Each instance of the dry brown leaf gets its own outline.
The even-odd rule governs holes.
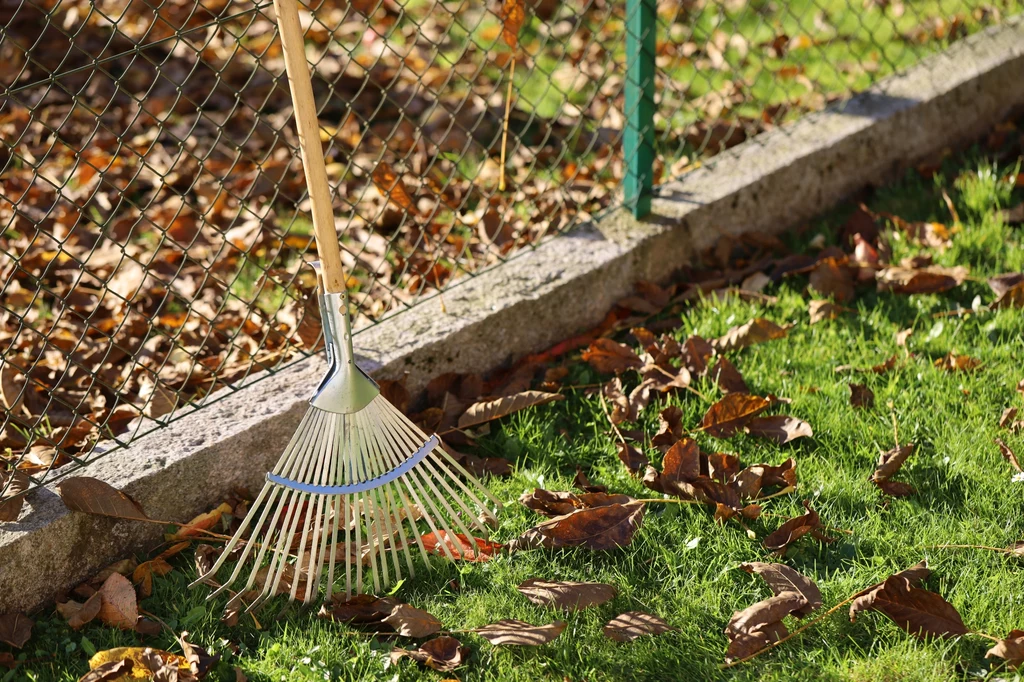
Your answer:
[[[715,350],[722,352],[786,337],[791,325],[780,326],[773,322],[764,318],[756,318],[747,323],[730,329],[721,337],[711,342]]]
[[[682,344],[681,355],[683,360],[683,364],[691,374],[698,376],[703,376],[708,371],[707,363],[709,358],[713,356],[715,350],[710,343],[701,337],[695,335],[690,337]]]
[[[850,301],[855,297],[854,280],[853,274],[844,259],[826,258],[818,262],[810,274],[809,283],[811,288],[821,296],[830,297],[840,304]]]
[[[389,615],[383,621],[391,626],[400,636],[419,638],[433,635],[441,630],[442,625],[439,620],[427,612],[407,604],[400,604],[395,606]]]
[[[134,678],[133,671],[135,663],[131,658],[120,659],[122,660],[111,661],[98,665],[81,677],[77,682],[123,682]]]
[[[563,621],[556,621],[550,624],[537,626],[522,621],[507,619],[475,629],[474,632],[484,638],[493,645],[518,646],[539,646],[553,641],[565,630],[567,623]]]
[[[390,615],[399,604],[395,599],[364,594],[358,594],[346,599],[343,593],[333,593],[330,603],[325,603],[317,615],[322,618],[326,618],[343,623],[363,625],[380,625]]]
[[[525,6],[523,0],[503,0],[501,13],[502,27],[502,36],[504,41],[511,49],[515,50],[518,45],[518,36],[525,20]]]
[[[842,313],[849,310],[829,300],[812,300],[809,304],[809,310],[810,324],[815,324],[819,322],[836,319]]]
[[[851,622],[860,611],[869,610],[879,611],[887,616],[908,633],[920,638],[932,636],[947,638],[968,634],[968,630],[954,607],[935,593],[915,587],[906,576],[895,575],[890,577],[879,586],[856,600],[850,610]]]
[[[998,424],[999,428],[1010,428],[1018,413],[1018,408],[1010,406],[1006,408],[1001,415]]]
[[[808,615],[822,605],[821,593],[814,581],[783,564],[773,563],[752,562],[740,564],[743,570],[760,575],[768,584],[774,595],[780,595],[785,592],[793,592],[802,596],[806,602],[804,606],[791,612],[795,615],[802,617]]]
[[[604,506],[611,504],[626,504],[634,499],[624,494],[594,493],[585,493],[579,494],[563,491],[549,491],[538,488],[531,492],[523,493],[519,499],[520,503],[538,513],[548,516],[563,516],[579,509],[583,509]]]
[[[530,529],[509,544],[509,550],[514,551],[544,547],[550,548],[580,546],[593,550],[608,550],[629,545],[635,532],[642,522],[645,508],[644,503],[635,501],[625,504],[618,504],[579,510],[567,515],[546,521]]]
[[[607,338],[598,338],[582,354],[581,358],[599,372],[619,374],[629,369],[639,369],[644,364],[640,357],[630,348],[624,344],[619,343]]]
[[[748,422],[745,428],[749,434],[765,438],[773,441],[780,445],[783,445],[799,438],[813,436],[813,430],[807,422],[789,416],[778,415],[765,417],[755,417]]]
[[[938,266],[932,266],[918,269],[899,266],[894,266],[879,270],[877,274],[878,290],[902,294],[937,293],[947,291],[961,284],[967,277],[969,273],[968,269],[962,266],[951,268],[945,268]]]
[[[624,464],[631,475],[637,476],[648,466],[649,462],[648,458],[637,448],[630,444],[623,442],[617,444],[619,460]]]
[[[1000,438],[995,438],[994,441],[998,447],[1004,459],[1019,473],[1024,473],[1014,451]]]
[[[559,608],[571,611],[576,611],[605,603],[616,596],[617,591],[614,586],[602,583],[575,582],[565,581],[547,581],[539,579],[530,579],[518,585],[517,589],[535,604]]]
[[[874,392],[864,384],[849,383],[849,386],[851,394],[850,399],[850,405],[856,408],[871,409],[874,407]]]
[[[934,366],[949,372],[972,371],[980,368],[982,364],[980,360],[967,356],[958,355],[951,351],[945,356],[934,361]]]
[[[604,626],[603,631],[606,637],[619,642],[628,642],[645,635],[659,635],[676,629],[658,616],[652,614],[636,611],[629,611],[615,617]]]
[[[775,466],[764,464],[752,465],[736,474],[731,483],[743,499],[751,499],[757,497],[763,488],[774,486],[780,486],[784,488],[795,487],[797,482],[796,463],[793,458],[789,458],[780,465]]]
[[[26,642],[30,639],[34,622],[22,613],[7,613],[5,614],[0,614],[0,642],[4,642],[15,648],[22,648]]]
[[[372,172],[371,178],[380,193],[391,203],[413,215],[419,214],[416,204],[403,181],[387,162],[381,161]]]
[[[468,651],[457,639],[446,636],[441,636],[428,641],[415,650],[396,649],[392,650],[390,657],[392,664],[407,656],[437,671],[448,672],[458,668],[463,662]]]
[[[0,491],[7,487],[0,498],[0,522],[12,522],[18,519],[26,497],[22,493],[29,489],[30,479],[26,474],[17,470],[12,471],[0,471]]]
[[[549,393],[538,391],[525,391],[491,400],[483,401],[472,404],[459,419],[458,428],[464,429],[497,419],[530,407],[541,405],[555,401],[564,400],[564,395],[557,393]]]
[[[807,534],[820,529],[820,519],[818,515],[810,506],[809,500],[802,503],[806,510],[806,514],[787,520],[778,529],[767,536],[763,541],[764,547],[781,555],[785,552],[792,543]]]
[[[986,658],[998,657],[1006,661],[1008,667],[1012,670],[1017,670],[1024,665],[1024,630],[1013,630],[1004,638],[1000,640],[991,648],[986,653]]]
[[[63,480],[58,486],[61,498],[69,509],[86,513],[119,518],[148,519],[141,506],[126,494],[97,479],[89,477],[71,477]]]
[[[914,451],[915,445],[911,443],[903,446],[898,446],[880,455],[879,461],[876,469],[872,476],[872,480],[877,481],[887,480],[897,473],[905,462]]]
[[[722,355],[710,373],[711,378],[715,381],[724,393],[749,393],[749,390],[741,374],[732,362]]]
[[[103,623],[122,629],[133,630],[139,617],[136,593],[130,581],[119,573],[112,573],[105,581],[98,592],[101,596],[101,605],[97,616]]]
[[[660,412],[658,417],[659,429],[655,436],[651,440],[651,444],[656,446],[664,451],[677,441],[682,437],[683,429],[681,421],[683,414],[681,409],[676,406],[670,406],[665,408]]]
[[[444,530],[439,530],[437,535],[433,531],[422,536],[421,540],[427,552],[447,557],[443,546],[447,546],[451,554],[458,560],[481,563],[491,560],[495,554],[499,553],[505,548],[503,544],[476,537],[471,540],[461,533],[450,535]]]
[[[578,465],[573,482],[574,486],[586,492],[590,492],[594,493],[599,492],[607,492],[607,487],[602,485],[594,485],[582,469]]]
[[[701,428],[711,435],[720,438],[729,438],[742,429],[751,419],[771,406],[771,400],[750,394],[728,393],[720,401],[712,405],[702,419]]]
[[[58,603],[56,607],[59,613],[67,620],[68,624],[72,629],[77,630],[97,617],[101,608],[102,596],[99,592],[96,592],[83,603],[70,600],[64,603]]]
[[[726,663],[754,654],[789,633],[782,621],[787,615],[806,608],[807,602],[804,596],[796,592],[785,591],[734,613],[725,629],[725,633],[729,639],[729,645],[726,652]]]

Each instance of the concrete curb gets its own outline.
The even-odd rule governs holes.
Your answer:
[[[879,182],[932,152],[975,137],[1024,102],[1024,24],[1019,17],[958,43],[902,75],[891,77],[837,109],[808,116],[792,125],[767,133],[714,158],[708,165],[662,188],[650,217],[639,222],[621,210],[517,256],[507,264],[469,279],[444,294],[445,312],[436,298],[356,335],[356,349],[362,365],[379,378],[397,378],[407,371],[410,390],[419,390],[434,376],[448,371],[481,372],[553,344],[599,322],[614,302],[631,293],[636,280],[663,281],[723,234],[759,231],[775,234],[817,214],[863,186]],[[208,508],[236,486],[258,489],[266,471],[286,445],[324,368],[321,358],[310,358],[225,397],[98,460],[83,473],[109,482],[139,500],[152,518],[183,521]],[[117,558],[147,545],[163,533],[162,526],[100,518],[67,511],[54,490],[42,489],[29,496],[20,521],[0,526],[0,584],[13,588],[0,591],[0,612],[36,607]]]

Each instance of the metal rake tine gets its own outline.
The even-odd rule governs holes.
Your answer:
[[[424,461],[433,459],[440,462],[440,468],[446,471],[447,467],[437,454],[439,449],[444,457],[462,473],[466,478],[474,483],[477,488],[485,492],[487,497],[501,507],[502,503],[473,476],[454,460],[442,447],[438,445]],[[409,441],[414,443],[421,437],[426,438],[422,431],[410,422],[392,406],[392,411],[387,415],[394,429],[404,433]],[[491,516],[493,516],[487,507],[465,484],[461,479],[448,473],[458,487],[477,505],[479,509]],[[459,499],[455,492],[448,487],[448,491],[454,498]],[[472,519],[476,517],[471,510],[465,509]],[[482,532],[487,533],[486,529],[480,524]]]
[[[314,587],[311,580],[307,580],[307,590],[303,601],[308,604],[313,595],[318,594],[322,576],[323,565],[328,545],[329,533],[328,529],[323,527],[316,565],[314,569],[312,560],[310,564],[310,576],[315,569],[316,581]],[[328,448],[330,455],[330,466],[327,478],[327,482],[334,483],[336,479],[338,458],[337,444],[337,436],[345,419],[345,415],[336,415],[336,422],[329,435],[331,442]],[[334,511],[335,506],[333,498],[324,500],[328,515]],[[337,527],[337,515],[333,519],[335,534]]]
[[[440,540],[441,535],[434,522],[431,512],[437,517],[444,527],[445,532],[451,534],[451,530],[443,523],[443,519],[430,498],[420,486],[418,479],[410,475],[406,475],[400,479],[409,491],[415,503],[422,511],[424,519],[435,536]],[[404,448],[397,439],[397,435],[389,429],[385,429],[380,433],[389,439],[395,451],[399,451]],[[456,560],[446,542],[441,542],[440,545],[445,555],[452,561]],[[415,489],[420,489],[430,508],[424,505]],[[425,555],[426,551],[422,544],[422,538],[417,538]],[[460,557],[464,555],[460,547]]]
[[[288,552],[301,513],[300,511],[308,494],[292,490],[293,494],[289,498],[288,510],[279,533],[277,543],[273,550],[268,567],[267,578],[260,595],[245,611],[251,612],[270,597],[276,591],[288,559]],[[307,456],[298,475],[299,480],[304,480],[312,464],[312,460]],[[260,568],[261,562],[258,558],[246,589],[250,588]],[[322,429],[322,418],[318,423],[315,432],[318,436]],[[296,574],[293,579],[298,579]]]
[[[385,485],[377,489],[377,494],[385,509],[385,521],[391,547],[390,552],[392,558],[397,580],[401,579],[401,569],[399,564],[398,551],[394,546],[396,531],[391,522],[392,510],[396,513],[400,513],[387,491],[389,486]],[[376,462],[378,471],[387,471],[388,465],[381,453],[376,429],[371,429],[369,433],[370,440],[369,449],[372,459]],[[405,538],[400,518],[396,522],[398,532],[402,534],[402,546],[405,551],[407,564],[410,574],[413,572],[412,562],[405,544]]]
[[[263,488],[257,497],[239,528],[225,547],[209,572],[192,583],[190,587],[199,584],[203,578],[214,575],[226,561],[230,553],[240,540],[250,521],[255,516],[268,493],[272,493],[267,500],[259,521],[253,528],[252,537],[260,530],[274,499],[278,493],[278,488],[268,483]],[[273,471],[279,473],[289,466],[294,466],[298,443],[309,434],[304,430],[312,416],[307,410],[284,452],[277,462]],[[211,599],[226,589],[237,577],[246,558],[249,554],[254,543],[251,539],[244,544],[243,553],[229,579],[222,585],[213,591],[206,599]]]
[[[373,519],[372,527],[377,540],[376,551],[383,576],[383,584],[387,585],[391,583],[388,571],[386,553],[384,547],[384,538],[382,532],[382,527],[390,527],[387,517],[387,510],[381,510],[378,504],[377,489],[373,488],[364,493],[365,498],[369,500]],[[371,455],[371,446],[369,438],[373,431],[372,427],[362,423],[365,418],[364,414],[367,410],[356,415],[362,433],[360,437],[360,450],[361,458],[366,466],[369,473],[369,478],[374,478],[384,472],[383,468],[379,464]],[[395,563],[396,570],[400,571],[396,561]],[[375,582],[375,590],[378,589]]]
[[[440,447],[441,454],[456,470],[474,484],[477,489],[500,508],[504,507],[503,503],[485,486],[481,484],[479,480],[454,459],[444,448]],[[385,410],[389,413],[392,423],[396,423],[414,436],[414,440],[427,440],[426,434],[395,407],[388,402]],[[460,485],[476,504],[488,512],[486,505],[481,501],[465,486],[461,480],[456,478],[456,483]]]
[[[316,495],[309,498],[309,504],[316,506],[311,525],[308,521],[303,523],[303,529],[295,565],[295,577],[292,584],[289,596],[293,601],[296,597],[302,571],[303,557],[307,549],[307,540],[311,540],[309,547],[310,555],[306,580],[306,592],[303,601],[307,601],[313,581],[312,569],[317,557],[316,549],[321,527],[321,518],[325,499],[323,495]],[[337,415],[331,413],[325,426],[326,438],[322,437],[321,446],[321,454],[314,475],[318,485],[325,485],[328,481],[328,472],[331,465],[332,453],[331,449],[334,424]],[[308,537],[312,529],[312,538]]]
[[[408,473],[419,476],[430,488],[437,497],[438,501],[445,507],[454,522],[471,541],[475,542],[472,532],[462,522],[459,516],[448,503],[447,499],[440,492],[434,484],[435,480],[443,487],[469,517],[473,523],[478,525],[481,531],[486,534],[486,529],[476,520],[475,515],[462,501],[441,476],[437,476],[436,471],[434,476],[427,476],[423,471],[419,471],[415,468]],[[413,445],[412,437],[408,432],[404,435],[409,444]],[[429,456],[422,461],[427,467],[431,466],[428,460]]]

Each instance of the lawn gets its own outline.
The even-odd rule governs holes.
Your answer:
[[[918,641],[880,613],[863,613],[851,624],[844,608],[749,663],[721,670],[727,643],[723,630],[733,613],[771,595],[763,580],[738,568],[743,561],[783,562],[818,583],[825,609],[925,558],[934,572],[922,586],[951,602],[970,629],[998,637],[1024,625],[1024,565],[1000,552],[936,547],[951,544],[1005,547],[1024,538],[1024,485],[992,441],[998,436],[1018,452],[1024,450],[1024,438],[997,424],[1005,407],[1024,405],[1015,388],[1023,377],[1024,319],[1017,309],[992,310],[987,276],[1024,271],[1022,234],[1000,212],[1024,201],[1024,183],[1018,182],[1021,130],[1008,126],[962,155],[946,157],[935,175],[912,169],[899,181],[866,194],[866,208],[910,221],[954,224],[944,193],[961,221],[945,251],[914,245],[887,220],[879,220],[895,261],[929,252],[940,265],[970,267],[970,278],[946,294],[880,294],[869,284],[837,319],[809,324],[807,276],[788,276],[764,290],[777,301],[746,302],[736,297],[668,308],[644,322],[652,328],[670,328],[679,341],[695,334],[711,339],[757,316],[793,326],[786,337],[728,353],[754,394],[791,399],[780,411],[810,423],[815,435],[782,446],[744,434],[722,441],[697,430],[691,433],[705,452],[735,452],[744,465],[796,459],[798,490],[764,501],[762,517],[745,523],[757,537],[752,540],[736,522],[716,523],[708,506],[652,502],[629,546],[601,553],[579,548],[502,553],[487,563],[434,562],[435,568],[397,586],[393,596],[435,615],[450,631],[463,631],[510,617],[539,625],[562,619],[569,624],[555,641],[537,648],[496,648],[471,632],[454,633],[470,651],[466,664],[453,672],[437,674],[407,659],[391,664],[387,656],[394,646],[414,648],[412,640],[366,634],[353,627],[316,618],[316,611],[275,604],[231,628],[217,621],[224,599],[206,608],[206,588],[186,589],[195,574],[189,549],[174,559],[175,570],[155,579],[153,593],[140,606],[225,659],[206,679],[234,680],[235,665],[251,680],[410,679],[513,680],[888,680],[1013,679],[986,651],[993,643],[979,636]],[[577,466],[610,491],[640,498],[658,497],[625,471],[597,386],[609,380],[576,356],[565,356],[564,400],[514,413],[477,433],[475,454],[508,458],[513,475],[489,480],[493,491],[507,503],[492,538],[505,543],[544,519],[515,500],[534,488],[571,491]],[[73,632],[58,614],[39,612],[32,640],[16,655],[27,660],[0,679],[77,680],[94,651],[139,644],[179,651],[170,631],[150,639],[94,623]],[[529,603],[515,588],[529,578],[607,582],[619,589],[613,601],[569,615]],[[690,390],[657,397],[626,430],[641,432],[639,446],[657,466],[661,455],[648,441],[658,431],[658,412],[669,404],[680,407],[685,428],[692,429],[721,394],[714,382],[697,378]],[[806,499],[818,513],[832,544],[804,536],[780,560],[760,543],[786,519],[801,514]],[[880,455],[897,439],[917,448],[896,478],[917,489],[908,497],[886,497],[868,480]],[[604,623],[626,610],[658,614],[677,630],[616,644],[601,633]],[[849,202],[787,238],[795,252],[835,244],[857,205]],[[976,371],[948,372],[934,365],[951,351],[981,360]],[[873,409],[850,405],[850,382],[865,383],[875,394]],[[896,367],[879,374],[841,368],[870,368],[896,355]],[[897,332],[913,328],[905,348],[897,345]],[[637,346],[624,330],[613,338]],[[625,373],[627,388],[637,384],[635,373]]]

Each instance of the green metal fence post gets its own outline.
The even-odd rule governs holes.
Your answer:
[[[623,138],[623,147],[625,163],[624,194],[625,203],[636,217],[642,217],[650,212],[653,178],[654,144],[654,85],[656,34],[656,0],[626,0],[626,34],[625,127]]]

